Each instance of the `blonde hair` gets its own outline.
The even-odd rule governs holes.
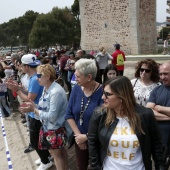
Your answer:
[[[43,65],[39,65],[36,70],[42,74],[45,75],[50,75],[50,81],[54,81],[56,78],[56,72],[54,68],[49,64],[45,64]]]
[[[135,132],[136,128],[139,132],[144,133],[144,132],[141,126],[141,121],[139,116],[136,112],[135,110],[136,102],[134,95],[132,84],[128,78],[124,76],[120,76],[120,77],[113,78],[109,80],[105,83],[105,85],[109,85],[112,91],[116,96],[122,100],[122,106],[121,110],[123,111],[124,116],[127,116],[129,121],[129,122],[130,125]],[[106,110],[107,116],[106,115],[105,125],[108,126],[113,122],[116,116],[115,110],[107,108]]]
[[[106,51],[104,47],[103,46],[98,49],[104,54],[106,53]]]

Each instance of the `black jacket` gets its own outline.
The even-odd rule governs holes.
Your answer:
[[[164,170],[164,163],[162,157],[163,151],[163,147],[161,141],[161,135],[155,118],[152,110],[139,105],[136,105],[135,109],[136,111],[139,115],[141,119],[141,123],[142,129],[143,129],[145,134],[139,133],[136,130],[135,132],[139,141],[141,149],[144,165],[146,170],[152,170],[152,166],[151,155],[155,163],[155,169],[158,170]],[[107,155],[107,149],[109,144],[110,138],[118,122],[118,119],[115,119],[113,123],[108,127],[105,126],[106,113],[103,111],[104,112],[98,111],[101,109],[96,109],[96,110],[93,114],[90,121],[88,135],[89,150],[90,158],[90,169],[97,170],[98,170],[102,169],[103,163],[104,160]]]

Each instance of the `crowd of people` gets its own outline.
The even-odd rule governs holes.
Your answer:
[[[151,59],[147,59],[140,61],[136,64],[134,79],[130,80],[124,76],[124,64],[126,60],[124,52],[120,50],[121,44],[114,44],[115,50],[111,55],[104,47],[100,47],[98,52],[93,49],[88,55],[85,50],[71,51],[66,54],[65,50],[50,50],[25,54],[17,53],[1,57],[0,66],[0,106],[2,117],[8,117],[12,115],[13,104],[14,100],[19,102],[19,111],[26,124],[30,138],[25,153],[35,150],[40,158],[34,161],[38,166],[37,170],[46,170],[54,164],[58,170],[69,170],[67,148],[75,147],[76,159],[76,170],[83,170],[91,169],[98,170],[102,169],[106,170],[117,169],[152,170],[152,161],[154,161],[155,170],[168,170],[168,164],[167,159],[170,152],[170,100],[169,96],[170,90],[170,62],[160,64]]]

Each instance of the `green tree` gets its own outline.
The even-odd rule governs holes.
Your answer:
[[[21,17],[9,20],[9,22],[1,24],[0,27],[0,39],[1,37],[0,43],[4,45],[2,46],[9,46],[24,45],[28,46],[28,38],[32,28],[33,24],[36,19],[38,15],[39,14],[32,11],[28,11]]]
[[[35,22],[29,38],[29,42],[32,47],[37,47],[35,48],[42,47],[52,45],[56,45],[56,43],[62,45],[68,45],[72,43],[72,35],[74,27],[74,18],[71,14],[69,9],[67,7],[62,9],[59,9],[58,7],[54,7],[51,12],[47,14],[43,15],[39,15],[39,16]]]
[[[160,32],[160,36],[162,40],[165,40],[168,36],[170,32],[170,28],[166,27],[162,27],[162,30]]]
[[[75,19],[74,24],[73,40],[72,45],[74,49],[77,49],[78,48],[80,44],[81,32],[80,17],[79,1],[78,0],[74,0],[74,2],[72,6],[71,7],[71,12]]]
[[[54,32],[52,31],[55,23],[56,22],[54,18],[51,14],[45,14],[47,15],[42,14],[40,15],[39,15],[33,26],[32,30],[29,37],[29,45],[32,47],[37,48],[47,46],[49,46],[53,44],[53,37],[54,39],[53,34]]]
[[[23,16],[18,18],[19,31],[19,35],[18,35],[20,39],[20,43],[23,45],[28,46],[29,38],[29,36],[31,32],[34,22],[37,18],[39,14],[37,12],[31,11],[27,11]]]

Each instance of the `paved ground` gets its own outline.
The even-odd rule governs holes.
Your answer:
[[[20,114],[17,112],[13,112],[13,117],[7,119],[3,119],[8,145],[9,150],[13,167],[13,170],[34,170],[38,167],[34,164],[34,162],[38,157],[35,151],[32,152],[27,154],[24,154],[24,148],[28,145],[29,141],[29,137],[26,133],[26,128],[22,125],[20,117]],[[6,151],[5,146],[4,139],[2,135],[2,131],[0,131],[0,159],[1,161],[0,166],[0,170],[6,170],[8,169],[8,165],[6,157]],[[125,62],[125,68],[124,75],[128,77],[130,79],[134,78],[134,68],[136,64],[136,61],[129,61]],[[69,155],[69,161],[70,169],[74,170],[75,168],[75,156],[74,149],[72,148],[73,149],[68,151]],[[55,169],[54,165],[50,170],[55,170]],[[161,63],[164,61],[157,61]]]

